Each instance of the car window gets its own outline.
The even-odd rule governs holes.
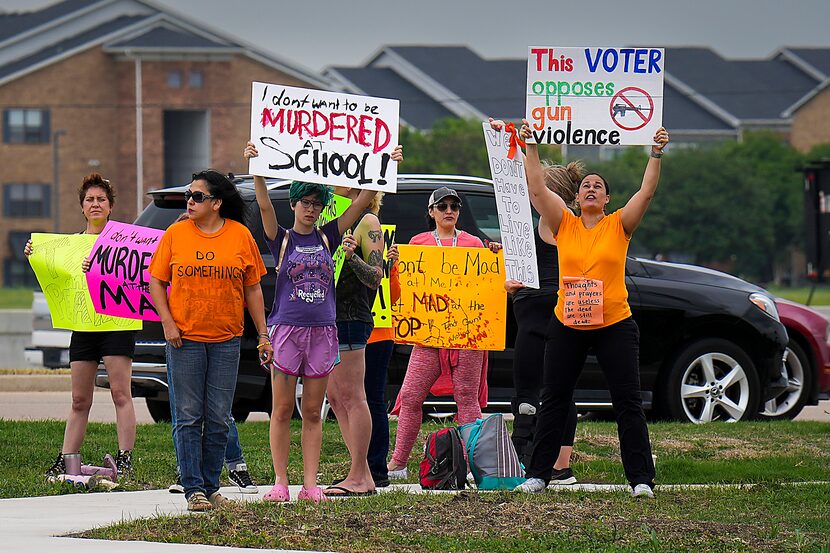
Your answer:
[[[400,244],[406,244],[415,235],[428,230],[426,219],[429,192],[407,192],[403,191],[396,194],[385,195],[380,212],[381,223],[397,225],[395,241]]]
[[[492,241],[501,242],[498,213],[494,196],[481,194],[467,193],[462,193],[463,198],[462,215],[463,221],[459,220],[459,226],[468,232],[487,238]],[[470,228],[472,224],[475,228]]]

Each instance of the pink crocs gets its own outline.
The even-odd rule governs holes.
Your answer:
[[[328,501],[329,499],[323,492],[323,490],[319,487],[316,486],[310,489],[306,489],[304,486],[299,493],[298,500],[305,501],[311,501],[318,505],[322,501]]]
[[[287,502],[290,500],[290,496],[289,491],[287,486],[283,484],[275,484],[270,491],[266,493],[263,497],[264,501],[275,502]]]

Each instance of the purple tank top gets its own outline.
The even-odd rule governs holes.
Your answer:
[[[275,240],[265,240],[277,264],[284,236],[288,231],[288,239],[280,269],[277,275],[273,307],[268,317],[268,325],[281,324],[308,327],[334,325],[336,320],[333,252],[339,246],[341,239],[338,229],[338,223],[336,219],[326,224],[318,231],[305,235],[280,227]],[[328,249],[323,241],[322,234],[328,238]]]

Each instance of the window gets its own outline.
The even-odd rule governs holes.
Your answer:
[[[501,242],[500,225],[497,208],[494,196],[468,193],[461,193],[464,197],[462,205],[462,216],[469,215],[473,222],[476,228],[491,241]],[[477,234],[474,230],[469,228],[469,222],[467,227],[463,227],[463,222],[459,219],[459,227],[473,234]]]
[[[51,213],[50,206],[50,199],[51,187],[47,184],[15,183],[11,184],[5,184],[3,192],[4,206],[3,210],[4,216],[12,218],[33,217],[49,217]]]
[[[190,71],[188,84],[190,89],[199,89],[203,88],[204,80],[203,73],[200,71]]]
[[[10,255],[4,261],[4,285],[10,287],[29,287],[33,288],[37,286],[37,280],[23,252],[26,242],[30,236],[29,232],[13,231],[9,233],[9,241]]]
[[[397,225],[396,234],[396,243],[405,244],[415,235],[428,230],[428,225],[426,220],[430,191],[418,192],[400,191],[396,194],[391,194],[384,196],[380,214],[381,222],[393,223]]]
[[[182,85],[182,73],[179,71],[170,71],[167,76],[167,86],[170,88],[179,89]]]
[[[50,137],[49,110],[12,108],[4,110],[4,142],[10,144],[40,144],[49,143]]]

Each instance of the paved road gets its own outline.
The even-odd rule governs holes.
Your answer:
[[[70,392],[0,392],[0,418],[14,420],[65,419],[70,407]],[[110,400],[108,391],[102,390],[95,393],[90,419],[93,422],[115,422],[115,414],[113,405]],[[796,420],[814,420],[826,422],[830,422],[830,401],[822,401],[819,405],[805,408]],[[134,399],[138,423],[153,423],[147,408],[144,399]],[[268,416],[264,413],[252,413],[248,420],[255,421],[268,421]]]

